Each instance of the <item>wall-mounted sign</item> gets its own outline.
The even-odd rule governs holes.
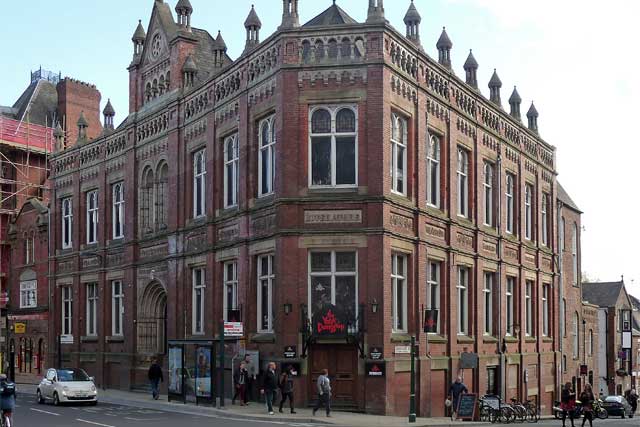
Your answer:
[[[241,322],[225,322],[224,325],[224,336],[227,337],[241,337],[244,335],[243,330],[243,323]]]
[[[320,310],[314,314],[312,326],[314,335],[327,336],[344,336],[347,332],[347,326],[342,312],[337,308],[339,307],[329,304],[327,304]]]
[[[65,344],[73,344],[74,340],[74,339],[73,335],[61,335],[60,338],[60,343]]]
[[[408,346],[395,346],[394,353],[397,354],[411,354],[411,347],[410,345]]]
[[[424,309],[424,318],[423,325],[425,333],[437,333],[438,329],[438,309]]]
[[[631,349],[632,345],[632,333],[628,331],[622,333],[622,348],[625,349]]]
[[[296,346],[286,346],[284,350],[284,357],[288,359],[292,359],[297,357],[297,350]]]
[[[372,347],[370,351],[370,359],[373,360],[381,360],[383,357],[383,351],[381,347]]]
[[[463,369],[474,369],[478,367],[478,357],[477,353],[466,352],[462,352],[460,356],[460,368]]]
[[[15,334],[24,334],[26,331],[26,324],[24,323],[15,323],[14,326],[14,330]]]
[[[385,362],[367,362],[365,367],[367,374],[368,377],[384,377],[385,375]]]
[[[580,365],[580,374],[581,376],[585,376],[588,375],[588,366],[586,365]]]

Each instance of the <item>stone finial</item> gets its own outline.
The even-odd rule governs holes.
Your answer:
[[[183,76],[183,85],[186,89],[186,87],[192,87],[198,70],[196,65],[191,55],[189,55],[186,59],[184,64],[182,68]]]
[[[81,111],[80,117],[79,118],[77,122],[78,130],[78,141],[86,140],[87,136],[87,133],[88,123],[84,115],[84,111]]]
[[[246,30],[247,36],[245,48],[245,52],[249,51],[259,44],[259,32],[262,25],[260,20],[255,10],[254,5],[252,5],[251,9],[247,18],[244,24]]]
[[[384,23],[386,22],[384,10],[383,0],[369,0],[368,14],[366,22],[369,23]]]
[[[510,111],[510,115],[514,118],[520,121],[521,119],[520,107],[522,100],[518,92],[516,87],[514,85],[514,89],[509,99]]]
[[[451,68],[451,51],[453,44],[450,39],[444,26],[441,35],[436,45],[439,53],[439,58],[438,62],[448,68]]]
[[[478,89],[477,72],[479,66],[478,63],[473,55],[472,50],[470,50],[469,54],[464,64],[464,68],[466,76],[466,83],[477,90]]]
[[[58,122],[55,129],[53,134],[56,144],[56,151],[64,150],[65,146],[64,142],[65,134],[59,122]]]
[[[137,56],[141,54],[146,38],[146,33],[140,19],[139,22],[134,33],[132,37],[132,41],[134,45],[134,56]]]
[[[282,21],[279,29],[285,29],[296,28],[300,26],[299,20],[298,7],[298,0],[283,0],[283,10]]]
[[[218,34],[214,42],[213,47],[214,59],[216,67],[220,67],[224,64],[225,58],[225,54],[227,50],[227,46],[222,36],[220,31],[218,31]]]
[[[404,22],[406,25],[406,37],[418,46],[421,46],[419,29],[421,21],[421,17],[415,5],[413,0],[411,2],[407,12],[404,18]]]
[[[532,131],[538,133],[538,118],[539,114],[533,102],[532,101],[530,108],[527,113],[528,124],[528,128]]]
[[[490,101],[499,106],[501,106],[501,101],[500,90],[502,86],[502,82],[498,76],[496,68],[489,82],[490,96]]]
[[[110,101],[110,99],[108,99],[108,101],[103,111],[104,119],[104,128],[107,129],[113,130],[114,128],[114,124],[113,120],[115,116],[115,111]]]
[[[189,0],[179,0],[175,8],[177,14],[178,20],[178,25],[184,28],[191,32],[191,17],[193,10],[193,8]]]

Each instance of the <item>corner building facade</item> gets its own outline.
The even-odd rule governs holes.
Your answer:
[[[264,41],[259,41],[260,22],[254,9],[246,21],[247,49],[233,62],[227,55],[223,38],[191,26],[192,5],[179,1],[177,24],[168,4],[155,0],[147,33],[140,23],[134,37],[134,59],[130,67],[130,115],[116,128],[57,153],[53,159],[52,236],[56,252],[51,265],[55,285],[56,329],[62,337],[63,360],[86,369],[102,386],[128,389],[144,384],[150,358],[159,356],[167,369],[167,339],[216,339],[222,319],[242,321],[245,335],[227,346],[230,355],[259,350],[260,362],[300,363],[295,395],[300,405],[315,400],[314,382],[323,367],[331,371],[336,404],[372,413],[407,415],[411,357],[406,353],[412,334],[418,339],[417,398],[419,416],[442,416],[450,381],[460,374],[472,392],[538,399],[543,413],[550,413],[558,382],[558,332],[555,148],[539,138],[535,108],[529,109],[528,126],[521,125],[519,96],[513,91],[510,115],[501,108],[499,78],[493,78],[490,101],[479,93],[472,54],[466,64],[466,80],[459,79],[450,68],[451,43],[444,32],[438,44],[439,62],[426,55],[419,42],[419,15],[412,5],[406,19],[406,37],[385,21],[383,0],[370,1],[367,23],[358,23],[336,4],[306,24],[298,24],[298,0],[283,0],[283,25]],[[373,348],[381,351],[384,375],[368,376]],[[476,353],[479,363],[462,370],[462,353]],[[296,346],[295,359],[284,359],[286,346]]]

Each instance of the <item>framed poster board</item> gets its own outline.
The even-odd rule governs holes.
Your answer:
[[[206,346],[196,347],[196,366],[195,368],[196,374],[195,384],[196,400],[203,400],[209,402],[212,400],[212,351],[211,347]]]
[[[177,398],[184,401],[185,397],[183,372],[184,368],[184,345],[170,345],[168,352],[168,388],[169,400]]]
[[[475,420],[476,413],[477,407],[477,401],[478,397],[477,394],[469,393],[460,395],[457,409],[456,414],[456,418],[458,419],[471,421]]]

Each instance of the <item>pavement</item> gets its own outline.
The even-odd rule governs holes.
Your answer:
[[[232,406],[228,400],[226,409],[219,409],[209,406],[168,402],[165,396],[156,402],[148,394],[115,390],[99,390],[99,404],[95,406],[68,406],[56,407],[49,404],[40,405],[35,402],[36,385],[18,384],[19,398],[14,421],[16,426],[77,427],[99,426],[104,427],[165,427],[180,425],[180,427],[200,427],[204,425],[226,427],[254,427],[272,424],[296,427],[319,427],[330,426],[369,427],[381,426],[388,427],[419,427],[486,426],[490,423],[453,421],[448,418],[418,418],[416,423],[409,424],[406,417],[381,416],[342,412],[332,412],[332,418],[327,418],[320,412],[314,417],[311,410],[306,408],[296,409],[297,414],[277,413],[272,416],[267,414],[264,404],[254,403],[246,407]],[[615,427],[640,426],[638,418],[622,420],[618,418],[602,421],[598,420],[598,425]],[[560,421],[548,418],[540,421],[537,426],[560,426]]]

